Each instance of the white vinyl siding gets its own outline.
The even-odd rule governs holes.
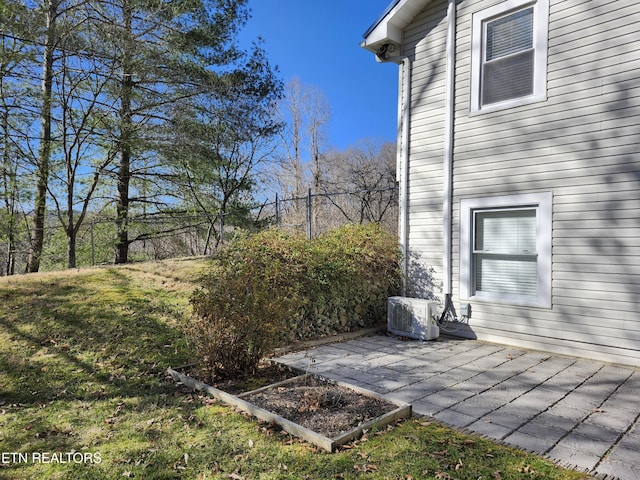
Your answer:
[[[468,298],[461,275],[465,247],[460,235],[461,208],[454,208],[453,228],[453,304],[472,303],[468,335],[486,340],[640,366],[640,202],[640,10],[637,3],[618,0],[579,2],[571,0],[549,0],[548,14],[546,102],[519,103],[512,108],[474,113],[470,109],[472,58],[473,14],[507,3],[499,0],[457,1],[453,203],[457,207],[463,200],[553,192],[550,306],[536,307]],[[429,275],[436,295],[442,283],[442,141],[444,129],[444,42],[446,1],[434,0],[405,30],[403,52],[414,59],[412,109],[409,229],[415,272]]]
[[[446,40],[446,20],[438,13],[446,10],[447,0],[434,0],[414,21],[404,32],[405,45],[402,52],[412,58],[410,145],[409,173],[410,177],[408,198],[410,219],[408,244],[410,276],[408,295],[426,298],[438,298],[441,294],[442,260],[443,256],[442,205],[443,200],[442,163],[444,148],[442,134],[444,127],[443,104],[445,96],[446,67],[440,61],[445,58]],[[431,32],[427,38],[424,34],[425,30]]]
[[[480,302],[473,303],[472,329],[479,338],[640,366],[640,321],[637,315],[640,304],[640,227],[637,212],[640,207],[640,191],[637,180],[640,176],[640,92],[638,80],[640,76],[640,12],[636,6],[619,1],[588,4],[552,0],[550,5],[548,59],[547,101],[469,117],[469,107],[471,54],[470,41],[473,12],[496,4],[491,0],[459,7],[456,103],[456,145],[454,165],[455,199],[553,190],[553,232],[552,309],[544,309]],[[454,255],[459,253],[459,244],[454,244]]]

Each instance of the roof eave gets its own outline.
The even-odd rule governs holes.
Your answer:
[[[378,53],[381,47],[386,44],[392,43],[400,45],[402,40],[402,29],[390,22],[385,22],[379,24],[365,36],[363,41],[360,45],[361,47],[374,53]]]
[[[402,44],[402,34],[403,30],[410,22],[431,0],[393,0],[383,13],[379,19],[367,29],[363,35],[364,39],[360,46],[377,54],[385,44],[393,44],[398,46]]]

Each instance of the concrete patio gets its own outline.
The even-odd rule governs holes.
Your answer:
[[[390,398],[412,403],[414,414],[430,416],[449,426],[478,434],[546,457],[562,465],[584,471],[594,476],[627,480],[640,479],[640,369],[474,341],[443,338],[432,342],[404,341],[388,336],[369,336],[338,343],[332,343],[285,355],[276,360],[290,366],[373,390]]]

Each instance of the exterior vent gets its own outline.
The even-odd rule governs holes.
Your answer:
[[[439,306],[438,302],[428,301],[423,299],[419,299],[404,297],[390,297],[388,300],[387,323],[387,328],[390,333],[411,338],[425,340],[431,340],[439,337],[439,328],[436,322]]]

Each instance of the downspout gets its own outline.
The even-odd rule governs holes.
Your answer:
[[[408,218],[409,214],[408,197],[409,171],[409,134],[411,107],[410,97],[411,79],[411,62],[409,56],[404,56],[401,61],[402,67],[402,89],[399,93],[401,104],[398,115],[402,127],[400,135],[398,137],[400,172],[400,192],[399,233],[399,243],[402,255],[402,269],[404,278],[402,295],[407,296],[407,281],[409,277],[409,255]]]
[[[443,184],[443,279],[444,309],[441,320],[444,320],[447,315],[452,316],[455,320],[456,314],[452,302],[452,239],[453,195],[453,158],[454,134],[455,86],[456,25],[456,0],[448,0],[447,19],[446,66],[445,113]]]

